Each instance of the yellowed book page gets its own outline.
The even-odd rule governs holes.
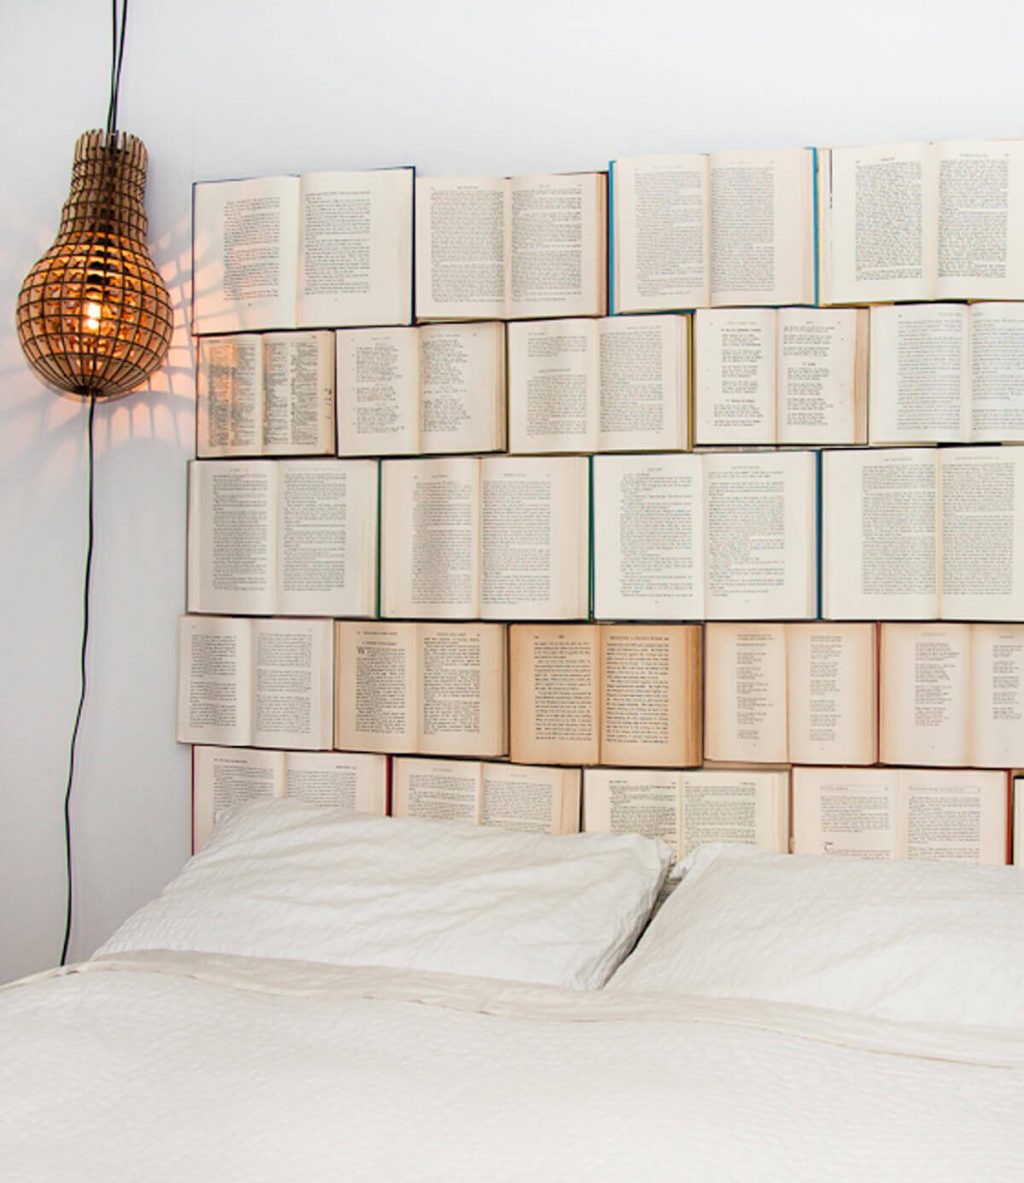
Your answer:
[[[1015,775],[1012,780],[1013,790],[1013,865],[1018,866],[1024,865],[1024,775]]]
[[[244,745],[252,743],[252,621],[227,617],[184,615],[179,618],[178,657],[177,740],[184,743]]]
[[[1024,765],[1024,624],[975,624],[971,631],[971,672],[970,764],[975,767],[1008,768]]]
[[[867,350],[862,347],[859,325],[863,315],[855,309],[781,308],[777,314],[775,439],[781,444],[848,444],[862,441],[859,418],[858,362],[866,358]]]
[[[482,768],[481,808],[480,817],[481,824],[522,832],[561,834],[578,832],[579,828],[580,798],[580,770],[520,765],[508,763],[485,763]]]
[[[928,448],[857,451],[826,451],[823,455],[823,505],[822,616],[833,620],[932,619],[938,616],[938,467],[936,450]]]
[[[509,382],[509,435],[511,451],[529,454],[566,451],[591,452],[598,450],[597,425],[599,394],[599,353],[597,321],[578,318],[546,321],[526,321],[508,324]]]
[[[712,305],[776,305],[808,303],[814,299],[813,207],[813,153],[807,149],[796,149],[716,152],[709,157],[711,248],[710,292]]]
[[[480,763],[454,760],[430,760],[410,758],[396,758],[393,763],[393,775],[391,815],[395,817],[416,817],[476,824],[480,822],[480,795],[481,767]]]
[[[381,521],[381,548],[382,616],[404,618],[466,619],[479,615],[480,547],[480,461],[470,457],[383,461]]]
[[[457,453],[499,450],[505,445],[505,326],[491,321],[483,324],[423,326],[420,330],[420,350],[419,451],[426,453]]]
[[[1024,303],[987,303],[972,305],[970,314],[972,386],[969,437],[973,442],[1024,442],[1024,384],[1019,380],[1024,368]]]
[[[941,770],[908,768],[899,770],[905,833],[905,858],[955,861],[985,865],[1003,865],[1007,862],[1008,778],[1006,771],[986,772],[971,769]]]
[[[263,336],[255,334],[238,334],[233,336],[200,338],[197,342],[198,367],[197,380],[197,454],[198,458],[251,456],[259,455],[263,448],[264,356]]]
[[[881,625],[880,660],[880,759],[887,764],[955,766],[970,764],[971,670],[971,625],[946,623],[904,624],[886,622]]]
[[[420,451],[419,414],[420,388],[420,330],[412,327],[339,330],[336,334],[337,437],[339,455],[364,456],[416,454]]]
[[[701,620],[705,614],[704,581],[704,511],[703,456],[655,454],[646,456],[596,456],[593,469],[595,617],[607,619]]]
[[[614,312],[645,312],[700,307],[710,305],[710,230],[707,156],[697,155],[620,158],[613,165]]]
[[[333,622],[325,619],[266,619],[253,621],[252,676],[252,742],[254,746],[322,750],[332,748],[334,669],[332,636]]]
[[[680,772],[654,769],[623,769],[589,768],[584,770],[583,828],[587,832],[620,834],[635,833],[665,841],[678,856],[680,852],[680,825],[681,821]]]
[[[193,331],[198,334],[243,332],[256,329],[297,327],[296,312],[300,212],[299,179],[288,175],[247,180],[196,184],[193,195]]]
[[[504,756],[508,752],[506,634],[505,625],[480,623],[458,624],[423,624],[418,625],[419,647],[419,713],[417,750],[426,755]]]
[[[508,180],[501,178],[452,177],[436,178],[416,178],[416,316],[418,320],[459,319],[495,320],[507,317],[508,244],[510,207]]]
[[[661,450],[687,449],[689,445],[688,389],[689,381],[689,338],[687,317],[677,315],[631,317],[610,317],[597,321],[600,364],[600,378],[597,423],[597,444],[600,451]]]
[[[596,625],[522,625],[512,625],[509,630],[510,672],[510,757],[515,763],[596,764],[599,758],[600,722],[600,637]]]
[[[679,767],[701,763],[702,711],[702,654],[700,625],[613,625],[601,627],[601,764]]]
[[[792,771],[792,825],[794,853],[826,854],[884,860],[901,857],[902,828],[899,819],[899,770],[879,768],[836,768],[794,767]]]
[[[268,615],[277,611],[277,546],[280,469],[276,463],[258,460],[190,461],[188,467],[188,580],[187,609],[192,612],[251,614]]]
[[[333,455],[335,451],[335,367],[333,334],[327,331],[265,334],[263,338],[265,364],[262,434],[264,455],[301,456]]]
[[[710,842],[733,842],[757,845],[778,853],[789,853],[789,773],[784,771],[696,769],[681,772],[681,813],[682,853],[687,853],[699,845]]]
[[[357,326],[409,324],[412,310],[413,169],[399,168],[354,172],[309,173],[301,178],[300,248],[298,266],[298,326]]]
[[[387,757],[383,755],[349,752],[288,752],[285,761],[285,797],[324,807],[383,816],[386,812],[387,796]]]
[[[586,619],[589,609],[589,464],[585,457],[533,457],[504,456],[481,459],[481,545],[480,616],[485,619],[512,620],[549,619]]]
[[[694,317],[695,387],[695,440],[697,444],[772,444],[776,437],[776,334],[777,312],[771,308],[698,309]]]
[[[796,763],[819,764],[874,764],[878,757],[877,633],[874,623],[795,623],[786,626],[789,759]]]
[[[705,754],[709,760],[766,763],[786,762],[790,758],[787,740],[787,681],[785,625],[779,624],[709,622],[705,627],[706,667],[705,704]]]
[[[372,623],[337,621],[335,625],[335,661],[336,675],[334,744],[335,748],[387,752],[410,752],[416,750],[417,736],[419,669],[419,645],[416,625],[411,623]]]
[[[193,756],[193,854],[202,849],[208,840],[218,815],[228,808],[250,801],[278,798],[284,796],[284,752],[224,747],[196,746]]]

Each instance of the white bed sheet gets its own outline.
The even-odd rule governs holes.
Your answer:
[[[398,969],[347,968],[232,957],[152,951],[114,956],[0,989],[0,1157],[4,1178],[38,1181],[316,1183],[323,1181],[522,1183],[672,1180],[813,1183],[853,1180],[1006,1181],[1024,1177],[1024,1041],[1018,1033],[899,1024],[784,1004],[573,991]]]

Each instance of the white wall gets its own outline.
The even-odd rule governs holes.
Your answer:
[[[602,167],[614,154],[1021,134],[1024,7],[1018,0],[886,0],[812,0],[651,0],[637,5],[595,0],[433,0],[295,0],[277,5],[264,0],[133,0],[120,123],[143,138],[151,153],[148,205],[155,254],[179,311],[170,363],[146,392],[97,414],[97,522],[90,691],[81,743],[74,810],[77,918],[72,957],[84,957],[179,868],[189,849],[189,753],[173,743],[174,627],[183,604],[184,474],[193,434],[191,350],[182,325],[189,281],[189,185],[193,179],[412,163],[426,173],[500,174]],[[84,410],[43,390],[22,362],[13,329],[13,306],[21,279],[55,234],[77,134],[103,120],[109,32],[107,0],[0,0],[0,157],[4,179],[0,228],[0,787],[0,981],[48,966],[58,958],[63,922],[62,796],[68,735],[75,701],[84,531]]]

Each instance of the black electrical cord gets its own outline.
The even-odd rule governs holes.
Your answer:
[[[117,131],[117,116],[121,71],[123,62],[128,9],[128,0],[122,0],[120,22],[118,15],[117,0],[112,0],[112,32],[111,55],[110,92],[107,111],[106,132],[108,140]]]

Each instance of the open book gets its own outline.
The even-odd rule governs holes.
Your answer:
[[[695,382],[695,443],[699,445],[794,444],[845,444],[866,442],[868,346],[868,319],[865,310],[797,308],[698,309],[694,319]]]
[[[369,616],[375,615],[377,536],[377,463],[369,460],[191,461],[188,467],[188,610],[201,612],[270,615]]]
[[[185,615],[179,620],[179,651],[177,740],[184,743],[322,750],[332,748],[333,672],[332,622],[328,620],[271,620]]]
[[[751,763],[872,764],[877,760],[877,640],[875,624],[824,624],[708,623],[705,627],[705,759]]]
[[[252,800],[286,797],[312,804],[385,816],[387,806],[388,762],[384,756],[361,753],[278,751],[198,746],[193,751],[193,853],[198,852],[206,843],[218,814],[225,809]]]
[[[702,735],[701,702],[701,627],[694,625],[522,625],[510,627],[510,756],[515,762],[528,763],[686,766],[700,764]]]
[[[429,760],[413,758],[396,758],[393,763],[392,815],[460,821],[526,832],[561,834],[578,832],[580,817],[580,770],[501,763],[482,763],[459,760]]]
[[[878,859],[944,859],[994,865],[1006,864],[1008,849],[1008,773],[970,769],[870,768],[851,769],[802,767],[792,769],[793,853],[848,855]]]
[[[1024,141],[960,141],[943,143],[902,143],[877,146],[824,149],[819,152],[820,240],[820,294],[823,305],[912,300],[1013,299],[1024,297]]]
[[[335,630],[337,684],[335,695],[335,746],[341,749],[434,755],[501,756],[507,754],[507,663],[505,625],[494,624],[369,623],[336,621]]]
[[[679,858],[704,842],[733,842],[755,844],[780,853],[789,853],[789,774],[787,770],[721,769],[662,770],[589,768],[584,771],[583,828],[587,832],[637,833],[669,842]]]
[[[503,178],[460,177],[418,178],[416,185],[416,316],[418,320],[516,319],[534,317],[598,316],[606,313],[607,185],[604,172]]]
[[[1024,620],[1024,547],[1013,544],[1024,528],[1024,449],[980,447],[875,449],[867,451],[833,451],[823,453],[822,493],[823,503],[822,616],[832,619],[915,619]]]
[[[500,457],[384,461],[383,465],[381,561],[382,616],[403,618],[586,619],[589,606],[589,462],[583,457]]]
[[[689,337],[687,316],[660,316],[577,319],[511,323],[508,328],[509,395],[509,433],[511,450],[518,453],[674,450],[689,447]]]
[[[879,306],[871,308],[870,442],[876,444],[1022,441],[1024,433],[1024,304],[982,303],[971,306],[948,304]]]
[[[814,151],[806,148],[775,151],[732,151],[701,155],[626,157],[612,162],[610,174],[613,231],[611,312],[658,311],[724,305],[815,304],[814,213]]]
[[[331,455],[335,452],[334,403],[334,351],[331,333],[308,331],[199,338],[198,345],[197,414],[197,456],[204,457]]]
[[[505,326],[499,322],[337,331],[336,337],[337,359],[337,433],[339,455],[391,455],[498,451],[505,447]]]
[[[593,461],[595,617],[616,620],[794,619],[817,617],[817,453],[795,452],[598,456]]]
[[[360,172],[336,172],[200,183],[193,186],[193,331],[197,334],[245,332],[258,329],[404,324],[412,320],[413,169],[401,168]]]
[[[1024,625],[935,623],[881,624],[881,711],[880,758],[884,763],[1005,768],[1024,764]]]

